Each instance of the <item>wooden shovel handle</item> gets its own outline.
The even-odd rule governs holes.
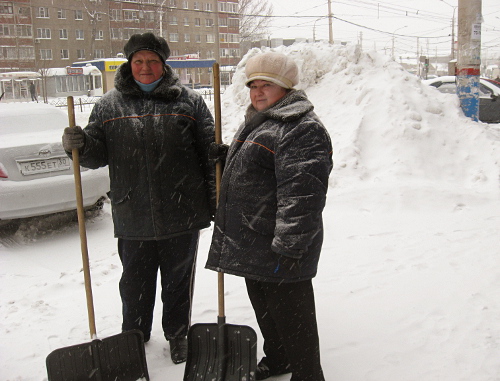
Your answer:
[[[95,339],[96,335],[95,314],[94,310],[89,261],[85,223],[85,219],[83,201],[81,176],[79,160],[79,149],[72,149],[72,156],[76,196],[78,221],[80,237],[83,268],[86,294],[89,325],[91,339]],[[67,99],[69,126],[73,128],[76,124],[75,120],[74,103],[73,97],[69,96]]]
[[[222,144],[221,117],[220,75],[218,62],[213,64],[214,92],[214,100],[215,122],[215,143]],[[224,288],[224,272],[218,272],[218,318],[225,318]],[[220,186],[222,174],[222,163],[218,160],[216,163],[216,201],[218,206],[220,193]]]

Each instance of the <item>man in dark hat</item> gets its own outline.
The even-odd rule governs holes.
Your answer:
[[[104,95],[95,105],[86,128],[66,127],[62,140],[65,149],[70,156],[72,149],[78,149],[82,166],[90,168],[109,166],[111,204],[115,235],[118,239],[118,251],[123,267],[119,288],[123,307],[123,319],[122,330],[141,329],[146,343],[150,338],[153,318],[158,268],[161,275],[161,296],[163,304],[162,326],[165,338],[169,341],[172,361],[177,364],[187,360],[187,336],[190,320],[196,253],[200,229],[208,227],[215,212],[214,168],[208,157],[210,143],[214,141],[214,125],[212,116],[200,95],[182,85],[170,66],[165,63],[171,52],[165,40],[150,33],[134,34],[123,48],[128,61],[120,66],[115,76],[115,88]]]

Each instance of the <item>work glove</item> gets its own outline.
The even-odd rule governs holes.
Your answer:
[[[227,144],[218,144],[214,142],[210,144],[209,151],[209,159],[214,162],[220,162],[224,163],[225,162],[229,147]]]
[[[70,152],[74,149],[79,149],[83,147],[85,143],[85,136],[83,130],[79,125],[74,127],[67,127],[64,129],[64,133],[62,137],[62,143],[64,150]]]

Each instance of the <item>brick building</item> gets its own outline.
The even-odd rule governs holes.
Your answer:
[[[131,35],[148,31],[162,36],[168,41],[172,56],[196,56],[202,59],[215,59],[222,65],[236,65],[240,58],[238,0],[94,0],[20,0],[10,1],[0,0],[0,72],[17,71],[39,71],[40,69],[71,66],[73,62],[115,57],[122,52],[124,45]]]

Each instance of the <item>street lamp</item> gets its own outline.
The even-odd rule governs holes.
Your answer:
[[[458,6],[453,6],[449,4],[445,1],[443,0],[439,0],[441,1],[447,5],[453,8],[452,23],[452,31],[451,50],[451,60],[454,60],[455,58],[455,14],[457,7]]]
[[[165,3],[168,0],[163,0],[163,1],[160,6],[160,12],[159,23],[160,23],[159,27],[160,37],[164,38],[163,37],[163,7]]]
[[[398,30],[408,27],[406,26],[402,26],[404,27],[397,28],[392,34],[392,60],[395,60],[395,49],[394,44],[395,38],[395,34]]]
[[[313,28],[313,42],[316,42],[316,35],[315,30],[316,26],[316,22],[329,16],[323,16],[318,18],[314,21]]]

